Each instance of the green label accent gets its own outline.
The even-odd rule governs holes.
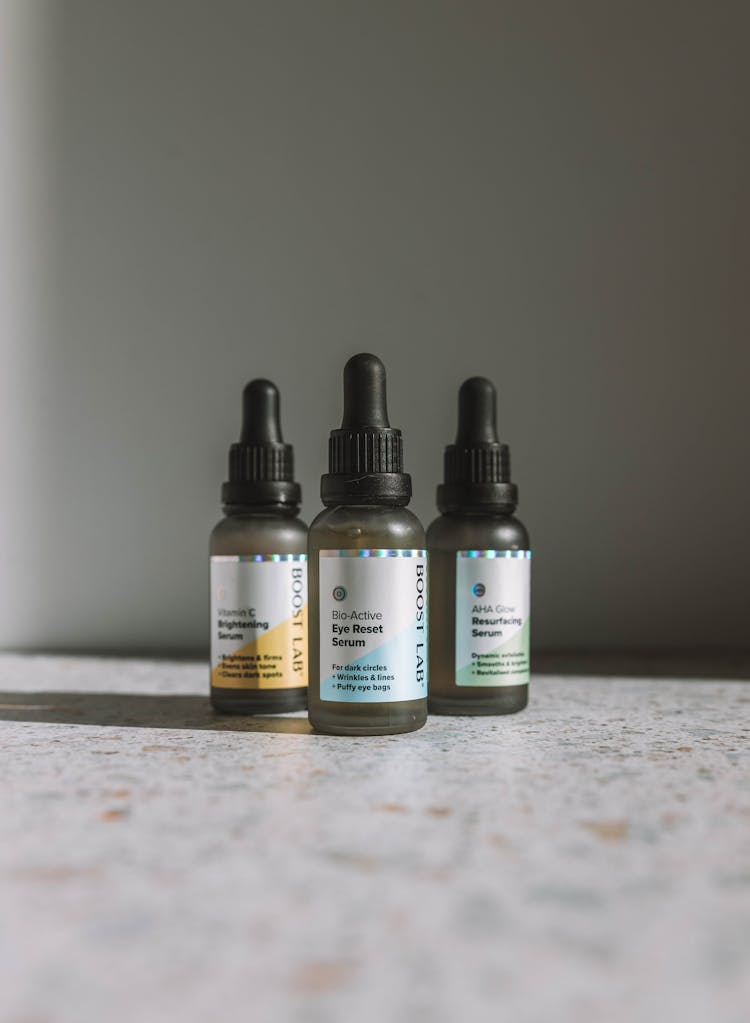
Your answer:
[[[457,686],[494,687],[528,684],[530,669],[530,551],[458,551],[456,563],[455,682]]]

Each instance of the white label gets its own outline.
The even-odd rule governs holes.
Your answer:
[[[427,694],[427,604],[426,551],[422,550],[329,550],[320,552],[320,700],[341,702],[376,703],[424,699]]]
[[[455,680],[457,686],[508,686],[529,683],[530,575],[531,551],[480,551],[457,551],[456,569]]]
[[[302,687],[308,684],[307,659],[307,573],[306,554],[288,555],[211,556],[211,680],[213,686],[222,688],[265,689]]]

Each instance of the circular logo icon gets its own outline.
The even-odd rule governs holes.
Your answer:
[[[480,583],[477,583],[473,586],[472,591],[473,595],[477,597],[481,597],[486,593],[486,588],[484,584]]]
[[[336,586],[332,592],[333,598],[337,601],[342,601],[346,598],[347,594],[347,590],[342,586]]]

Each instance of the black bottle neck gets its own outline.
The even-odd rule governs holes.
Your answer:
[[[446,509],[439,509],[443,517],[459,519],[465,518],[474,519],[505,519],[514,517],[517,505],[513,504],[505,505],[482,505],[464,506]]]
[[[476,514],[513,514],[518,504],[518,487],[510,482],[494,482],[476,483],[458,482],[456,483],[443,483],[437,487],[437,506],[442,513],[459,512],[472,512]]]
[[[274,502],[265,504],[223,504],[222,508],[223,514],[227,517],[239,516],[248,517],[259,517],[270,516],[288,519],[297,517],[300,510],[300,504],[291,504]]]

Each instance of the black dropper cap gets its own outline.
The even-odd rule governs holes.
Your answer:
[[[329,473],[321,478],[321,497],[324,505],[361,504],[407,505],[411,497],[411,477],[402,471],[403,457],[401,431],[390,427],[386,402],[386,377],[384,364],[374,355],[364,353],[350,357],[344,369],[344,409],[341,427],[331,431],[329,443]]]
[[[437,487],[437,504],[442,513],[477,507],[489,511],[513,512],[518,500],[517,486],[510,482],[510,455],[508,446],[499,442],[496,424],[496,391],[491,381],[482,377],[473,377],[466,380],[459,389],[458,408],[458,428],[455,443],[446,447],[444,458],[444,483]]]
[[[222,486],[222,504],[227,505],[274,505],[299,506],[301,499],[300,485],[293,481],[293,447],[283,442],[280,424],[280,402],[278,389],[270,380],[254,379],[247,384],[243,392],[243,413],[240,440],[232,445],[229,452],[229,480]]]

